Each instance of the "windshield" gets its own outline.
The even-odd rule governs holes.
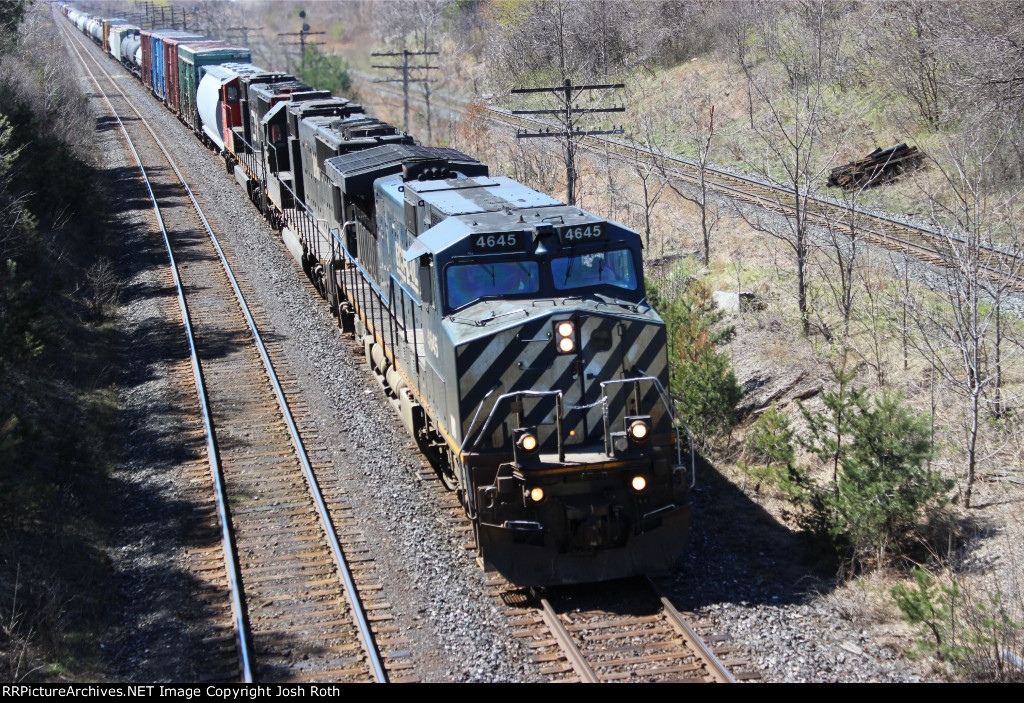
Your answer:
[[[446,270],[447,296],[449,308],[458,309],[480,298],[498,296],[513,296],[538,292],[540,287],[539,270],[538,264],[533,261],[507,261],[484,264],[478,263],[448,266]]]
[[[637,290],[638,280],[632,254],[628,249],[619,250],[595,252],[555,258],[551,261],[551,268],[556,289],[564,290],[603,285],[610,285],[629,290]]]

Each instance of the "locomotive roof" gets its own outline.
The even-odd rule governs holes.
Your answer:
[[[302,91],[309,91],[313,90],[310,86],[291,76],[283,76],[279,78],[271,76],[271,80],[252,80],[251,87],[252,92],[266,99],[282,94],[289,94]]]
[[[577,207],[564,204],[544,194],[537,193],[544,198],[550,198],[550,202],[538,202],[489,211],[470,212],[449,217],[421,234],[403,256],[406,261],[411,261],[425,254],[436,254],[449,250],[452,256],[471,252],[470,242],[475,235],[511,232],[528,232],[532,235],[536,228],[555,226],[577,227],[605,222],[611,240],[621,240],[635,234],[630,230]],[[531,190],[509,179],[501,178],[523,189]]]
[[[384,176],[400,172],[405,164],[421,161],[435,161],[442,160],[454,168],[476,175],[486,176],[487,167],[476,159],[454,149],[407,144],[389,144],[350,153],[328,159],[325,163],[326,172],[331,181],[347,194],[367,193],[375,180]]]
[[[449,216],[463,214],[493,212],[512,209],[558,205],[562,202],[551,196],[531,189],[507,177],[490,178],[477,178],[437,180],[407,183],[407,188],[419,195],[421,199],[435,207],[440,212]]]
[[[288,111],[297,115],[301,118],[309,117],[336,116],[362,111],[362,106],[345,98],[332,97],[324,99],[316,99],[299,102],[288,103]]]
[[[334,118],[307,118],[306,122],[314,131],[313,136],[334,151],[341,151],[344,144],[346,151],[364,147],[371,147],[375,144],[390,141],[412,141],[410,137],[389,124],[361,113],[357,113],[342,119]]]
[[[242,81],[255,89],[257,86],[273,84],[274,83],[288,81],[294,81],[295,77],[290,74],[268,71],[261,71],[254,74],[247,74],[242,76]]]
[[[261,124],[269,124],[278,115],[282,113],[287,113],[287,108],[295,102],[302,101],[307,101],[311,99],[317,100],[331,97],[328,91],[319,91],[311,90],[306,91],[287,93],[283,99],[275,103],[266,113],[261,120]]]

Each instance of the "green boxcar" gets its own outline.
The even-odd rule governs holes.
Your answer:
[[[191,46],[183,43],[178,46],[179,80],[181,119],[198,132],[202,127],[196,103],[196,95],[202,76],[203,66],[216,65],[227,63],[251,63],[251,53],[249,49],[225,44],[216,45],[202,44]]]

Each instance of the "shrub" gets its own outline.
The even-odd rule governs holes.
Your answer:
[[[830,479],[814,480],[808,467],[771,465],[770,460],[761,475],[782,490],[792,502],[804,508],[798,517],[802,526],[855,566],[862,566],[872,559],[882,563],[890,555],[903,553],[906,547],[944,519],[952,482],[930,471],[926,465],[933,452],[929,420],[911,411],[901,394],[887,393],[871,398],[852,385],[854,373],[843,363],[833,367],[836,389],[823,395],[824,411],[814,412],[800,406],[808,428],[796,441],[830,469]],[[751,434],[750,445],[764,454],[774,452],[772,460],[792,457],[785,444],[793,436],[784,422],[766,412]]]
[[[342,57],[324,52],[315,45],[311,44],[306,46],[298,73],[302,79],[317,89],[331,91],[334,95],[353,98],[352,81],[347,63]]]
[[[712,436],[729,434],[737,421],[736,407],[742,397],[742,391],[730,366],[728,356],[717,348],[729,341],[734,334],[734,328],[720,325],[724,314],[715,307],[710,288],[702,281],[691,277],[679,288],[674,290],[670,284],[647,283],[652,304],[666,322],[672,396],[676,400],[680,415],[699,443],[706,445]],[[685,279],[685,273],[679,269],[675,275],[676,280]]]
[[[852,558],[859,561],[870,555],[877,555],[880,562],[887,551],[913,534],[921,523],[930,524],[939,516],[947,501],[946,495],[953,484],[927,469],[926,462],[932,456],[931,432],[927,418],[913,413],[905,404],[901,394],[884,393],[874,399],[872,407],[857,405],[850,419],[851,441],[846,451],[841,454],[838,478],[832,489],[821,492],[820,503],[829,534],[839,545],[847,548]]]
[[[747,440],[747,447],[759,459],[759,463],[744,468],[758,481],[754,491],[759,491],[762,482],[777,487],[792,500],[797,501],[805,494],[806,479],[806,470],[794,464],[795,454],[795,434],[787,415],[779,410],[774,403],[756,421]]]
[[[987,593],[986,602],[979,602],[964,592],[959,582],[953,578],[948,586],[938,584],[936,578],[925,569],[918,567],[913,570],[914,584],[910,587],[900,584],[892,589],[891,593],[905,620],[920,627],[923,634],[916,641],[917,654],[932,655],[951,664],[961,675],[978,680],[1021,680],[1024,674],[1019,654],[1024,643],[1024,624],[1012,618],[1002,592]]]

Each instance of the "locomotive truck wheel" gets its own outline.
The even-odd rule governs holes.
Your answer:
[[[312,265],[311,276],[314,286],[323,299],[327,299],[326,279],[323,265],[319,261]]]
[[[446,469],[439,469],[437,472],[440,479],[449,491],[456,491],[459,487],[459,483],[456,477]]]
[[[351,304],[346,302],[341,304],[339,308],[338,323],[343,332],[350,333],[355,333],[355,316]]]

